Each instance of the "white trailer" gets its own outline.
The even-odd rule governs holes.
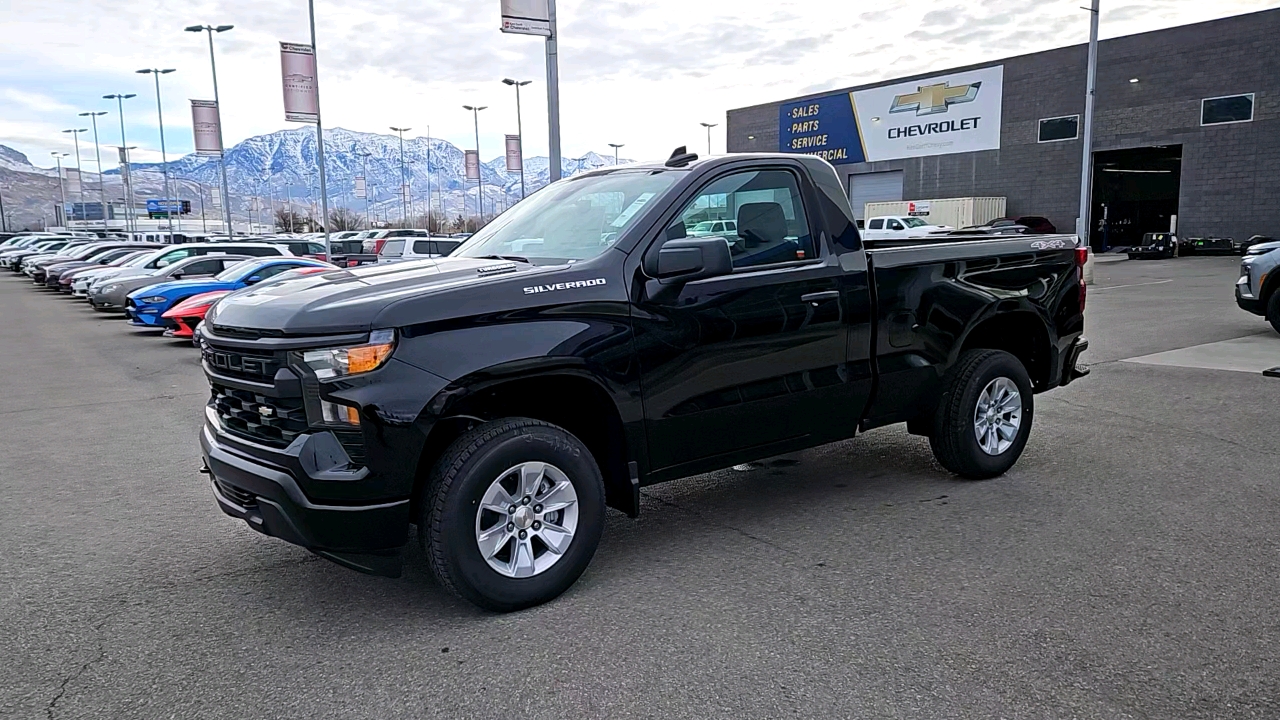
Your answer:
[[[966,197],[959,198],[907,201],[875,202],[866,204],[864,218],[870,218],[880,216],[901,216],[918,217],[933,226],[947,226],[958,229],[979,225],[1004,217],[1006,210],[1006,197]]]

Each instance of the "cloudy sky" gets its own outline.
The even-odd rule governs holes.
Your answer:
[[[802,94],[1031,52],[1088,40],[1088,13],[1078,8],[1088,0],[775,0],[766,3],[730,0],[559,0],[562,137],[566,156],[609,151],[608,142],[625,143],[624,158],[665,157],[676,144],[705,149],[703,121],[720,123],[713,133],[713,149],[722,153],[725,110]],[[52,165],[50,152],[73,150],[66,128],[91,126],[79,111],[110,110],[98,123],[102,144],[119,144],[119,120],[114,103],[100,98],[107,93],[137,93],[124,107],[128,138],[140,160],[159,160],[155,89],[150,77],[134,73],[142,67],[176,68],[161,80],[169,157],[191,152],[189,99],[213,96],[206,36],[182,31],[189,24],[232,24],[236,28],[215,38],[226,143],[290,126],[283,118],[277,41],[308,42],[307,10],[305,0],[5,0],[0,48],[0,143],[22,150],[38,165]],[[412,127],[410,134],[440,136],[462,147],[472,147],[472,118],[462,104],[489,106],[480,116],[482,154],[486,160],[501,155],[501,135],[516,132],[515,97],[502,77],[534,80],[523,92],[526,155],[546,154],[544,42],[539,38],[501,34],[497,0],[316,0],[322,106],[327,126],[382,133],[392,125]],[[1106,38],[1276,7],[1280,0],[1103,0],[1102,35]]]

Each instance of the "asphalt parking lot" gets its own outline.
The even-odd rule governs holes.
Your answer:
[[[1237,257],[1098,263],[1089,301],[1090,377],[1038,399],[1035,430],[1021,463],[1004,478],[976,483],[954,481],[934,464],[926,441],[889,427],[851,441],[648,489],[640,520],[611,513],[600,550],[581,582],[552,604],[504,617],[481,612],[436,588],[415,543],[403,579],[364,577],[258,533],[218,512],[200,467],[197,435],[208,389],[191,346],[144,333],[9,274],[0,275],[0,489],[0,715],[24,718],[777,717],[938,718],[1243,718],[1280,716],[1280,493],[1276,403],[1280,382],[1251,369],[1259,357],[1280,359],[1280,340],[1261,319],[1237,310],[1231,295]]]

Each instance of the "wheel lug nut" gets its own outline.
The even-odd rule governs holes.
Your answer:
[[[535,505],[534,508],[534,512],[539,514],[543,512],[543,506],[539,505]]]
[[[523,540],[527,538],[527,532],[523,530],[519,532],[519,538]]]
[[[510,514],[514,514],[517,510],[517,506],[513,504],[509,508],[509,512]]]
[[[535,521],[532,525],[532,529],[536,531],[541,529],[541,523],[537,521]]]
[[[509,523],[506,525],[506,529],[509,533],[510,532],[515,530],[515,526],[514,523]]]
[[[529,505],[531,501],[531,499],[529,496],[525,496],[521,501],[523,505]]]

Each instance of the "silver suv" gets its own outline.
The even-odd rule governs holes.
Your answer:
[[[1241,271],[1235,287],[1236,299],[1239,307],[1251,313],[1265,317],[1276,331],[1280,333],[1280,267],[1280,241],[1269,241],[1255,244],[1248,248],[1241,264]]]

